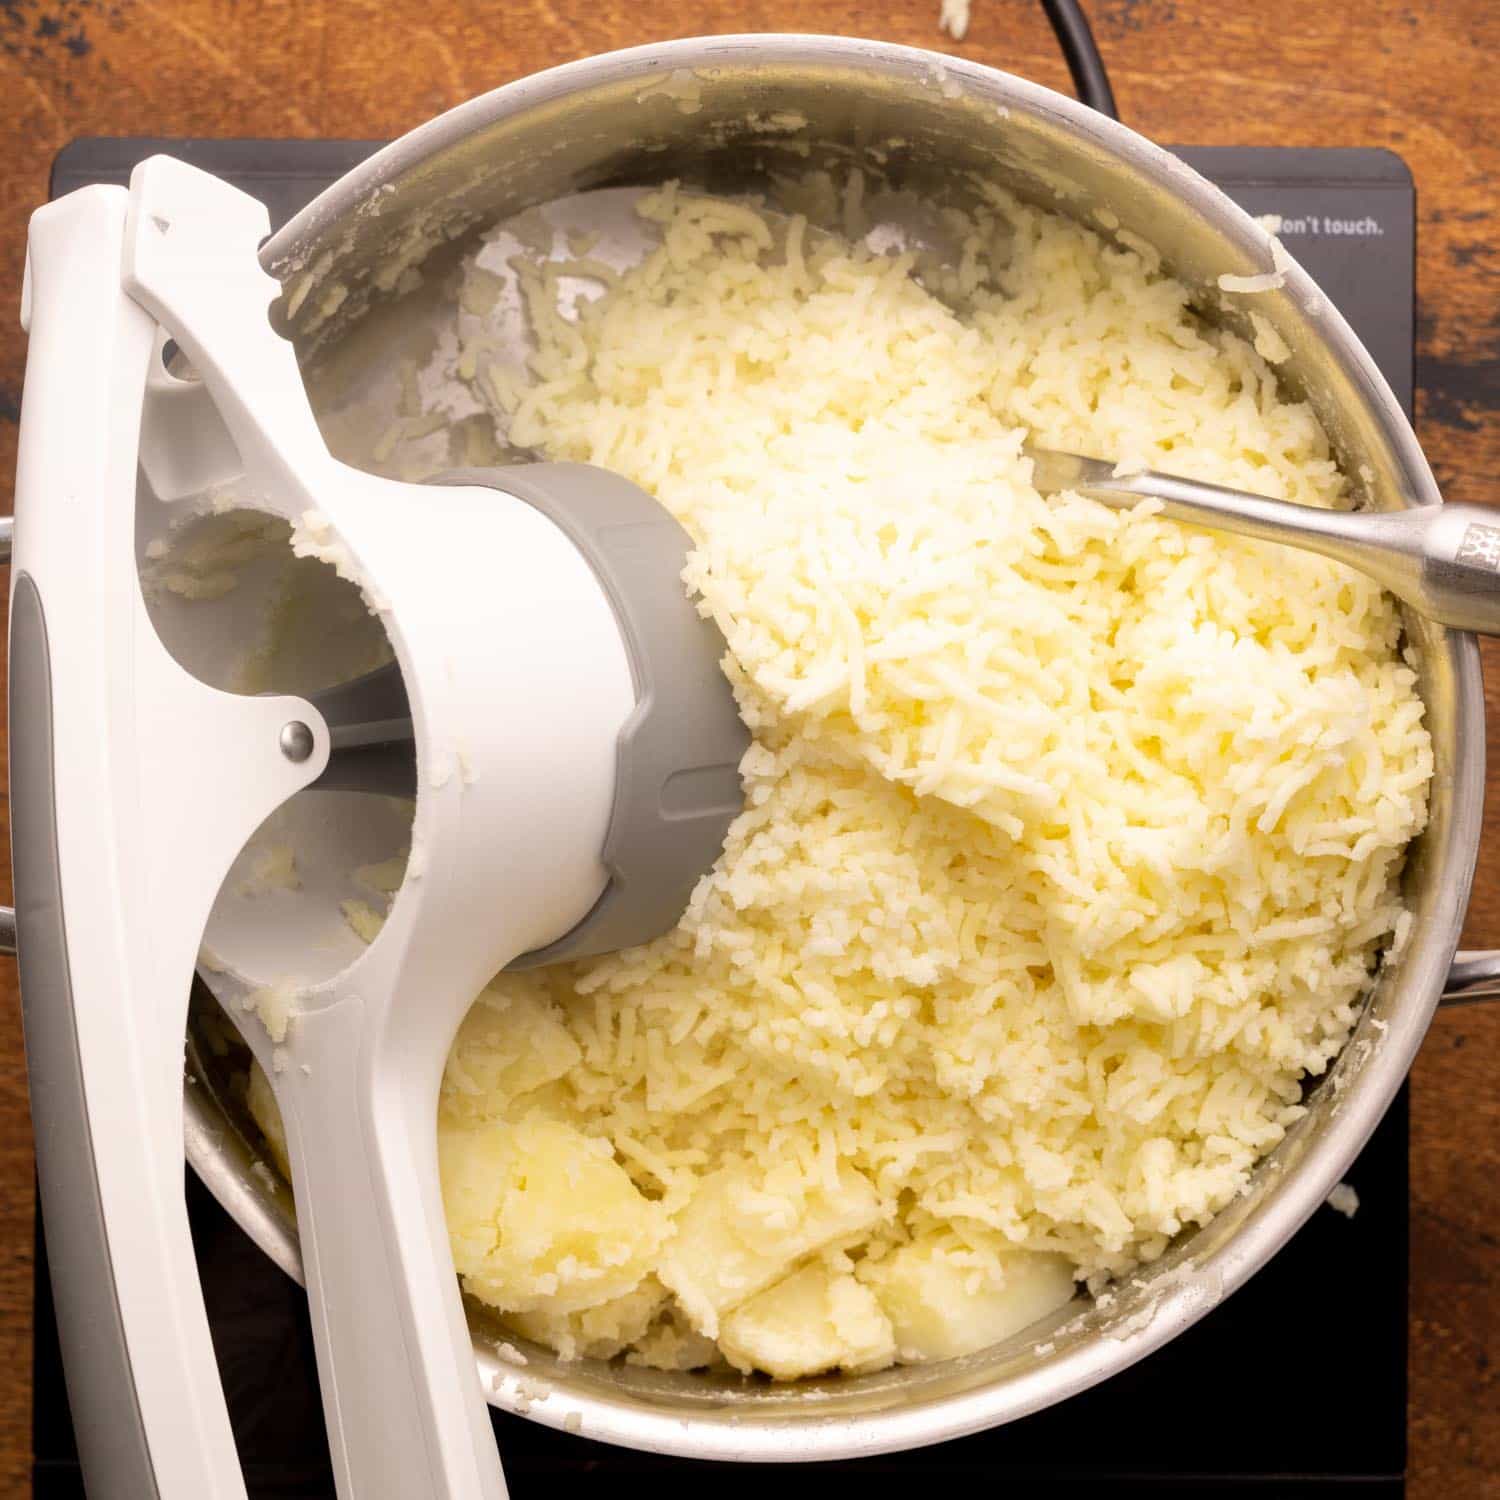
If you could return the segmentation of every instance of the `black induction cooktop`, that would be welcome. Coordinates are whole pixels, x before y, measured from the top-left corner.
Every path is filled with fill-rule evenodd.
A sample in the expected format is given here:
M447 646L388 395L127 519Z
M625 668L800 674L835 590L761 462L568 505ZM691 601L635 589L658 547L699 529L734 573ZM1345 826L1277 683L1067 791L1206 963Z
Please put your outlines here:
M1173 1343L1099 1388L1005 1428L912 1453L836 1464L767 1468L696 1463L628 1452L496 1413L494 1423L515 1500L647 1479L659 1500L774 1490L790 1499L849 1484L990 1483L1009 1496L1321 1496L1354 1484L1362 1495L1401 1496L1406 1453L1407 1103L1404 1091L1349 1176L1362 1205L1352 1220L1325 1208L1250 1284ZM1412 404L1414 315L1414 187L1399 157L1374 149L1182 148L1180 154L1252 212L1282 215L1282 237L1363 338L1408 412ZM333 1496L303 1294L267 1261L189 1174L190 1214L215 1342L251 1500ZM66 146L53 165L53 197L92 182L125 182L136 161L165 150L228 178L266 201L277 226L378 142L90 139ZM82 1496L42 1246L37 1255L33 1494L39 1500Z

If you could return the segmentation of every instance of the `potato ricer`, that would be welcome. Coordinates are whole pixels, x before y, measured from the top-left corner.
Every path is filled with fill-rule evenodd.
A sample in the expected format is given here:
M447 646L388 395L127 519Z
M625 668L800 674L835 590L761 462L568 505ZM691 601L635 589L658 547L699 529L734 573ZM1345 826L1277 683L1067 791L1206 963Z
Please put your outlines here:
M39 210L31 221L22 313L30 338L21 423L11 595L11 777L21 979L43 1207L69 1390L90 1495L188 1500L244 1495L187 1231L183 1192L183 1037L190 981L207 933L215 991L271 1080L286 1128L324 1402L341 1496L497 1498L505 1491L450 1258L436 1171L435 1112L444 1057L470 999L500 967L628 947L670 928L741 804L737 765L748 740L720 665L724 644L679 581L689 539L655 501L617 476L587 466L540 464L453 473L421 486L369 475L331 458L311 412L291 345L272 328L280 288L256 260L269 224L264 206L204 172L160 156L138 166L129 188L89 187ZM192 643L164 638L142 582L142 562L180 517L230 503L289 524L295 545L338 570L383 624L394 665L310 695L231 692L194 674ZM339 907L381 829L405 839L404 869L385 924L367 945L351 933ZM274 814L293 830L300 858L297 888L257 903L233 872L251 836Z

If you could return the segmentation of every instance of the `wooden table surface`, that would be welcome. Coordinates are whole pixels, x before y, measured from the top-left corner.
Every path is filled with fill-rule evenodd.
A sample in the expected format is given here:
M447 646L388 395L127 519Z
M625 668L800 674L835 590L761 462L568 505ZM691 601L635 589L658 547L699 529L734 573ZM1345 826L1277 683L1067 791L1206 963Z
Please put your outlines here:
M426 0L409 4L379 0L8 0L0 9L0 330L0 477L10 492L25 345L16 324L27 214L46 197L49 162L62 145L81 134L392 137L450 106L519 75L598 51L683 35L792 29L868 36L946 50L1064 89L1068 79L1035 0L974 0L970 33L961 45L938 33L936 0L698 0L688 14L664 0ZM1127 123L1159 141L1210 144L1385 145L1404 155L1418 181L1419 432L1448 499L1500 504L1500 96L1492 66L1500 50L1500 7L1491 0L1365 0L1360 5L1296 0L1086 0ZM1500 1495L1500 1004L1440 1015L1414 1073L1412 1143L1410 1491L1415 1500ZM33 1172L20 1022L13 966L0 962L0 1496L28 1494ZM1465 942L1500 946L1500 797L1492 796ZM1487 651L1491 740L1500 743L1500 649Z

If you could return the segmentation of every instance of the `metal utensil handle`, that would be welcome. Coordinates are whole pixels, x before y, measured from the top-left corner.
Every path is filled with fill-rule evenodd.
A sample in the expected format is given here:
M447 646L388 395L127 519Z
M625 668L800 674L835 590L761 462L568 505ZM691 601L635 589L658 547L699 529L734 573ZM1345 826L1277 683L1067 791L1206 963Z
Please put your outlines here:
M1034 483L1044 494L1070 490L1119 509L1155 498L1167 518L1316 552L1366 573L1422 614L1452 628L1500 635L1500 514L1472 505L1417 506L1389 512L1323 510L1149 470L1119 474L1109 462L1028 446L1034 465Z

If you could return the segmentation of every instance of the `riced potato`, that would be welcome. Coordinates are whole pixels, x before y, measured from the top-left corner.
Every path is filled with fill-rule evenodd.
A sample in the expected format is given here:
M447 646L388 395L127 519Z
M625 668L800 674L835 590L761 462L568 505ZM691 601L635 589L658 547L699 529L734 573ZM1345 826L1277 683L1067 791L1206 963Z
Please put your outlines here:
M695 539L685 582L724 631L734 690L756 740L742 765L747 805L675 931L639 949L493 981L450 1054L439 1119L449 1228L463 1284L524 1334L563 1352L687 1368L718 1361L780 1379L958 1356L1003 1339L1143 1261L1226 1205L1300 1112L1300 1092L1346 1041L1378 953L1404 918L1397 886L1406 845L1424 827L1432 754L1395 607L1372 582L1325 559L1194 530L1031 488L1025 438L1328 507L1352 499L1313 412L1278 390L1271 343L1206 326L1148 247L1121 244L1000 194L948 224L962 252L945 268L872 252L790 218L666 188L643 205L663 243L572 319L557 310L557 266L522 271L537 345L527 383L468 360L513 442L620 471L661 498Z

